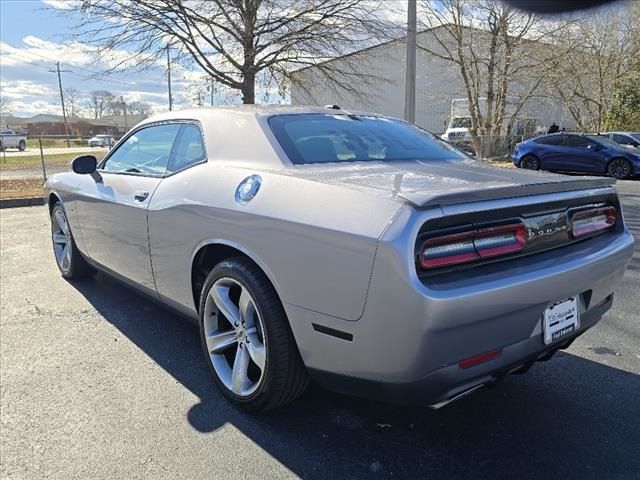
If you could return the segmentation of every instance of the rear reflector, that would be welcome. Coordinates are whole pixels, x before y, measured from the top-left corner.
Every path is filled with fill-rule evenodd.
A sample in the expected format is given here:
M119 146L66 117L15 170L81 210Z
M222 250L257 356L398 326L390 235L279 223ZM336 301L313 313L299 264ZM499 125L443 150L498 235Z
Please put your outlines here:
M488 228L427 239L422 247L419 259L421 267L427 269L470 262L521 251L526 247L526 229L522 223L504 226Z
M459 362L458 364L459 368L464 369L472 367L495 359L499 357L502 353L502 349L500 348L491 351L468 358Z
M575 212L571 218L571 229L573 237L576 238L608 229L614 226L616 221L616 211L615 207L609 206Z

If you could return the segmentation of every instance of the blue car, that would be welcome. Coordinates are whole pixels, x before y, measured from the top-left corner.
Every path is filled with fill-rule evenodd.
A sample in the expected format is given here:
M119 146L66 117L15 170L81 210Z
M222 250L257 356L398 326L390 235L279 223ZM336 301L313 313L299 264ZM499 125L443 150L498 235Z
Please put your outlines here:
M516 166L524 169L577 172L608 175L615 178L622 179L640 174L640 152L636 149L631 149L612 142L600 136L563 133L557 133L537 137L518 144L512 156L513 161Z

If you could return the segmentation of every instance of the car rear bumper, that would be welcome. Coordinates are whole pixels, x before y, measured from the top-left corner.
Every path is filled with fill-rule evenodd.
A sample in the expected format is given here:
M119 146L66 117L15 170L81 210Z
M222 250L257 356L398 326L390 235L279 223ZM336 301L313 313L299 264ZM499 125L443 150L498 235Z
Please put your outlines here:
M495 385L510 374L524 373L537 362L549 360L557 351L567 348L576 338L596 324L605 312L611 308L614 295L610 295L599 305L592 308L582 315L580 329L570 336L564 338L560 341L549 345L544 345L541 333L503 347L500 356L495 359L466 369L460 368L458 364L444 366L415 381L406 382L388 383L354 377L338 373L310 369L311 376L324 387L344 394L400 404L426 405L435 408L439 408L482 387Z
M378 250L364 312L359 321L346 321L291 305L285 305L302 358L316 380L331 389L346 393L398 402L437 405L476 387L493 382L509 371L565 346L577 335L594 325L611 305L613 288L622 276L633 251L633 238L627 230L602 236L581 243L511 261L508 270L499 271L490 266L479 268L471 275L426 284L397 266L404 262L398 257L404 249L383 242ZM580 327L575 335L564 337L549 345L542 342L542 315L547 306L572 296L579 297ZM500 348L500 357L467 369L458 367L459 361Z

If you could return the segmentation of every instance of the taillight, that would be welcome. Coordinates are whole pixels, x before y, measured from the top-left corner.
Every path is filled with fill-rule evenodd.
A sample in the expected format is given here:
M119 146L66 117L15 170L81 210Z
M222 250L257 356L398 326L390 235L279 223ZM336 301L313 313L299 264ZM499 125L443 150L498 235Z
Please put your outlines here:
M608 206L575 212L571 217L571 229L573 237L576 238L608 229L614 226L616 221L616 207Z
M525 225L521 224L514 224L503 226L486 228L427 239L420 250L419 262L422 268L429 269L451 265L455 265L518 252L524 250L527 238Z

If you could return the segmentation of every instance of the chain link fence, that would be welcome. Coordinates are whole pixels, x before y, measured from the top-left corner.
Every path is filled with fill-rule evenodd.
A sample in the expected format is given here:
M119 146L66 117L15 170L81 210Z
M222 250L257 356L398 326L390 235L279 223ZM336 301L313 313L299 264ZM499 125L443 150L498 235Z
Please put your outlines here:
M93 154L100 160L117 140L112 137L103 141L93 141L89 145L89 140L96 137L72 137L48 135L44 136L27 138L25 151L20 151L16 149L4 149L0 154L0 199L11 199L36 197L43 194L42 186L48 177L58 172L69 171L71 159L83 154Z

